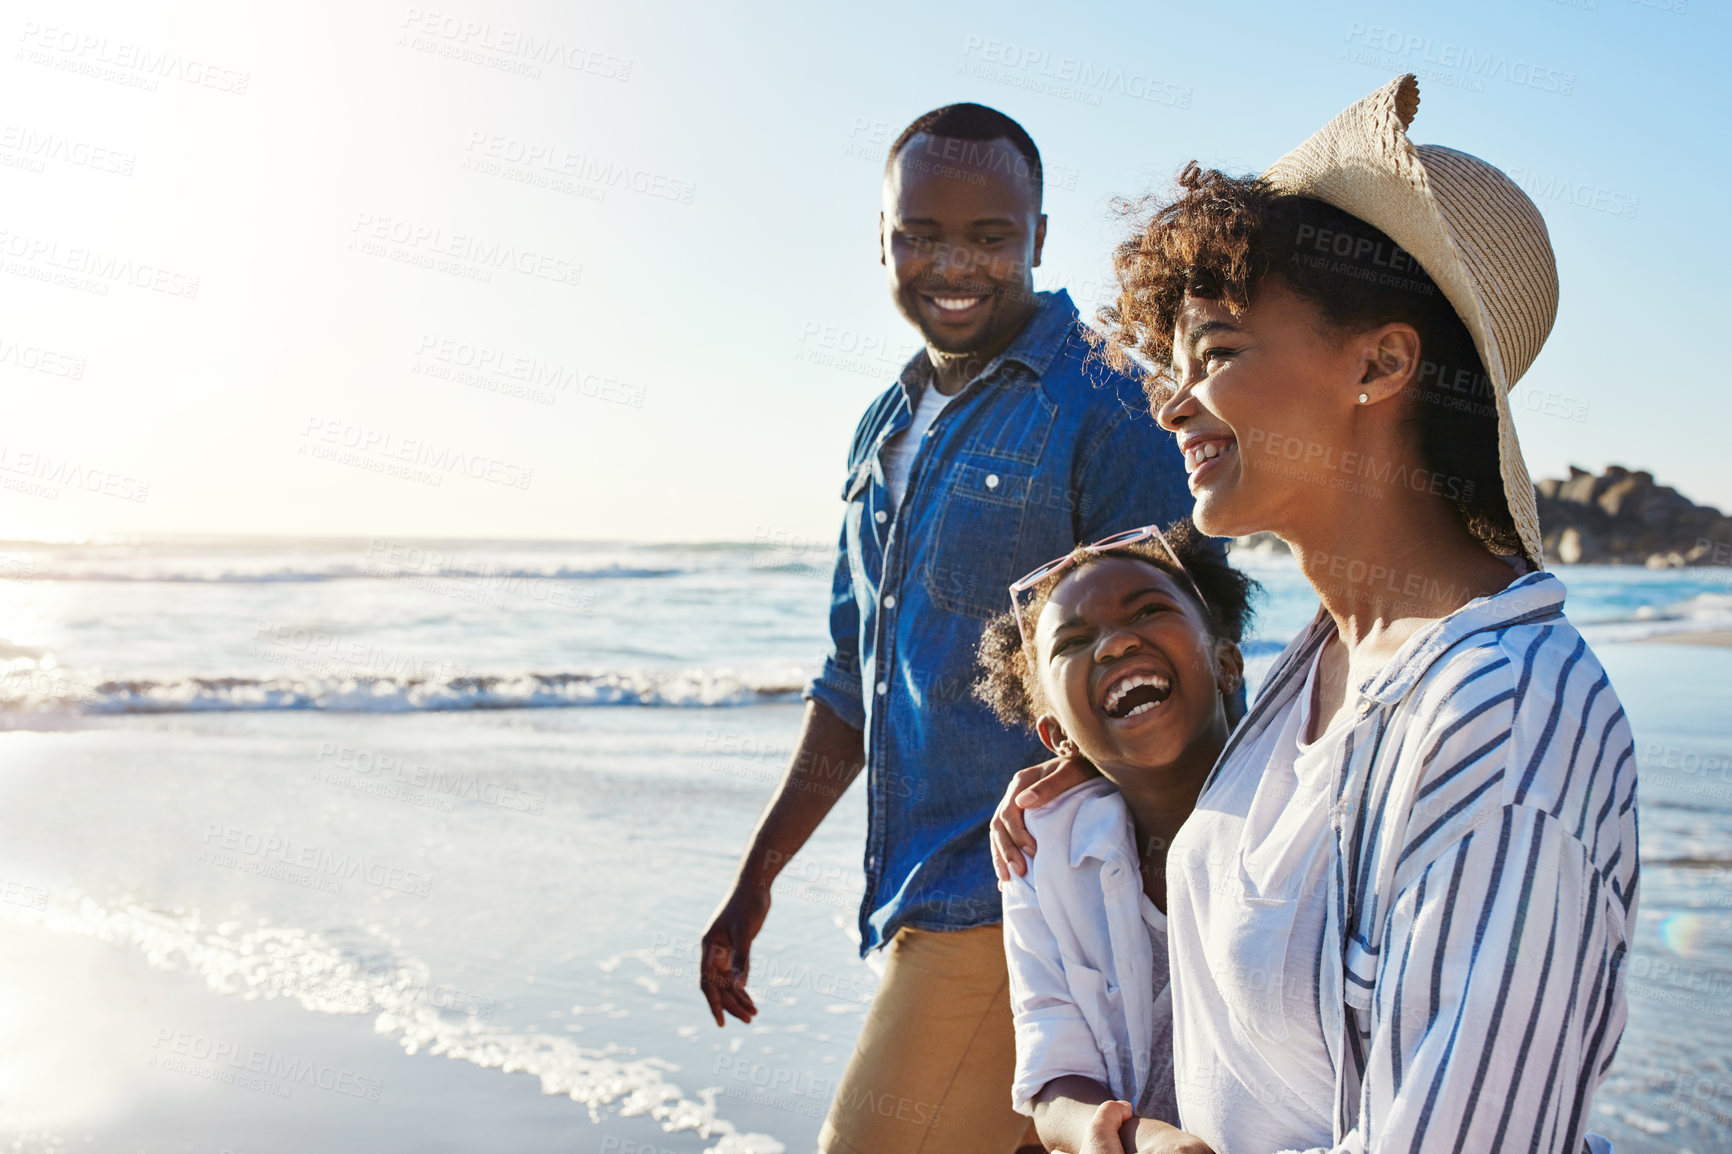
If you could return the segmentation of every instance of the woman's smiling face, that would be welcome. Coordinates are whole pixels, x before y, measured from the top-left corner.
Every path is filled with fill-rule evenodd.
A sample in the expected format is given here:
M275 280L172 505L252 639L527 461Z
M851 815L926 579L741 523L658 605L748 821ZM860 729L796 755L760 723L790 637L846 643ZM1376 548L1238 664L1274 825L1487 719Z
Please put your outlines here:
M1054 723L1108 779L1124 785L1125 776L1170 765L1203 741L1224 742L1227 730L1221 694L1224 675L1236 682L1239 669L1238 647L1216 640L1199 604L1183 590L1183 582L1142 558L1108 555L1076 568L1055 587L1037 619L1034 636L1039 684L1051 712L1042 721L1043 739L1056 740L1048 733Z
M1235 536L1266 529L1281 530L1333 491L1342 474L1328 469L1352 448L1351 429L1365 342L1330 331L1316 305L1293 292L1277 275L1262 280L1251 307L1236 316L1222 302L1187 296L1176 326L1172 371L1179 390L1156 413L1162 426L1176 433L1196 503L1193 516L1198 528L1212 536Z

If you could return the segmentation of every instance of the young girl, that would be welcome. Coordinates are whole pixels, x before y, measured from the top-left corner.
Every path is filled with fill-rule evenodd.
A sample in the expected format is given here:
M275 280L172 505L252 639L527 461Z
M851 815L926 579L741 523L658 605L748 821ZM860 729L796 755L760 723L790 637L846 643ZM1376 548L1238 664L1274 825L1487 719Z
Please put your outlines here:
M1243 678L1240 650L1253 582L1209 551L1187 521L1164 534L1151 525L1078 550L1032 573L1011 589L1014 609L987 625L979 652L987 673L976 691L1007 724L1030 727L1056 755L1086 758L1103 776L1028 818L1044 849L1027 874L1001 886L1017 1050L1013 1105L1032 1116L1048 1148L1083 1150L1104 1103L1123 1103L1107 1124L1130 1144L1177 1121L1167 987L1166 851L1228 736L1228 705Z
M1577 1154L1626 1020L1625 984L1637 895L1636 769L1630 726L1602 667L1563 613L1564 585L1544 569L1533 487L1520 453L1508 394L1539 353L1558 308L1557 265L1538 209L1506 175L1474 156L1407 138L1420 100L1411 74L1368 96L1254 179L1192 167L1117 254L1121 293L1114 336L1166 370L1151 395L1186 456L1198 528L1222 536L1272 530L1290 545L1323 608L1277 662L1211 774L1168 858L1171 994L1182 1128L1218 1154L1504 1151ZM1008 802L994 822L995 853L1016 854L1016 805ZM1031 805L1078 776L1064 768L1020 800Z

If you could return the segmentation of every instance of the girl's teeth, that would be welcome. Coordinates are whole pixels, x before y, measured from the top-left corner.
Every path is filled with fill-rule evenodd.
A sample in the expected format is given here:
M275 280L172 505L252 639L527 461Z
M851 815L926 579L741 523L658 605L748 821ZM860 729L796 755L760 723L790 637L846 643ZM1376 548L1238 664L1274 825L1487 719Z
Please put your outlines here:
M1169 688L1165 679L1154 675L1142 675L1130 678L1112 688L1104 704L1108 711L1114 709L1127 693L1140 686L1148 685L1161 689ZM1133 716L1158 703L1148 703L1129 712L1125 716Z

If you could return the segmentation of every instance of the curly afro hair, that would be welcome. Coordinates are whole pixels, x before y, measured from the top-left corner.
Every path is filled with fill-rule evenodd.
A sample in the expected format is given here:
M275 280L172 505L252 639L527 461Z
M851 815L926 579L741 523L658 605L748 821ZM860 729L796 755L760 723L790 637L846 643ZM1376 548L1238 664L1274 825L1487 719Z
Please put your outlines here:
M1191 162L1180 173L1172 195L1117 202L1132 231L1113 253L1119 289L1116 303L1100 309L1105 357L1118 367L1141 374L1152 407L1158 408L1175 390L1171 372L1175 326L1187 295L1221 302L1237 315L1251 307L1261 280L1273 274L1317 307L1325 323L1339 331L1364 332L1390 322L1410 323L1420 335L1422 364L1410 391L1409 415L1423 464L1435 474L1460 479L1454 504L1464 526L1494 553L1519 555L1522 551L1501 483L1496 395L1468 330L1446 297L1420 265L1380 230L1322 201L1281 193L1256 176L1235 177Z
M1179 587L1191 595L1187 572L1204 598L1199 605L1215 639L1239 643L1252 621L1251 601L1261 588L1251 577L1227 563L1220 551L1214 549L1187 518L1163 531L1184 569L1179 570L1157 541L1144 541L1102 553L1072 552L1073 565L1028 590L1022 606L1023 624L1031 629L1055 589L1071 575L1102 559L1132 555L1179 579ZM1037 716L1047 711L1030 658L1032 647L1024 644L1015 613L1007 611L987 622L978 650L978 661L985 671L974 687L975 694L1007 726L1033 729Z

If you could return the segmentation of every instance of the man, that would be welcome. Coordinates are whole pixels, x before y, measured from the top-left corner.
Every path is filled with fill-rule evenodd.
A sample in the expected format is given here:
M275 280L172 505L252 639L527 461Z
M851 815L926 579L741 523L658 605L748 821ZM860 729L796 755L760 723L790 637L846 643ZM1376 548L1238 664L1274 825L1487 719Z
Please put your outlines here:
M1033 1132L1009 1104L1015 1052L998 895L987 848L987 821L1011 774L1047 757L1038 741L1005 728L971 692L983 623L1009 607L1007 585L1039 564L1112 532L1187 515L1190 503L1179 454L1151 417L1138 383L1101 365L1067 293L1034 293L1032 279L1046 236L1039 151L1018 123L980 104L955 104L927 113L904 130L887 157L880 225L881 257L897 307L926 340L893 386L869 407L856 432L841 493L846 509L832 591L832 652L806 692L808 704L795 754L740 863L734 884L704 936L703 988L719 1026L725 1012L749 1022L757 1011L746 989L750 946L769 912L771 884L863 767L868 767L867 885L860 916L862 951L886 951L881 985L820 1137L821 1148L841 1154L915 1154L920 1150L1009 1154Z

